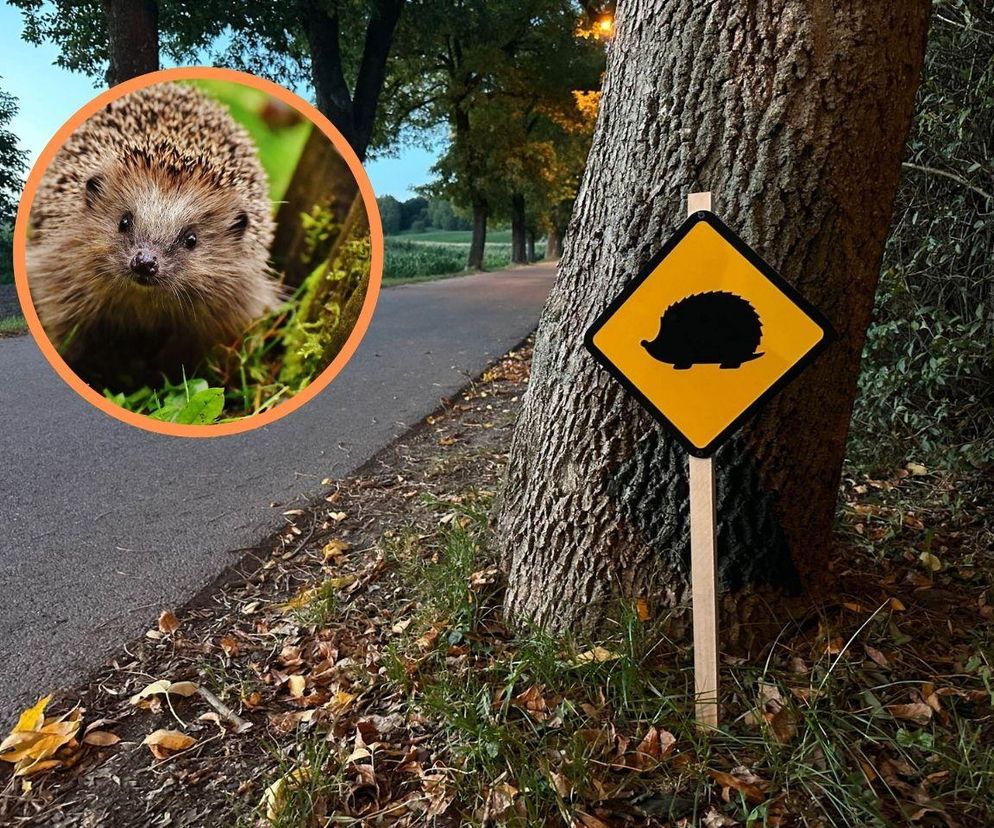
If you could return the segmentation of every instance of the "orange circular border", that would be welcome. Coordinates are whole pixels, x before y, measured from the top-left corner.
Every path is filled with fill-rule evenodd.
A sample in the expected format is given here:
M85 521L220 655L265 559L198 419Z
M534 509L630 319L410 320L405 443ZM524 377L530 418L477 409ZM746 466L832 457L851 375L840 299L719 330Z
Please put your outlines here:
M214 67L181 67L146 74L120 84L101 94L76 112L58 131L46 146L30 172L20 201L15 224L13 252L16 289L28 327L45 357L59 375L81 396L103 412L123 422L152 432L178 437L217 437L237 434L273 423L303 406L328 386L353 355L369 326L381 287L384 251L384 240L381 221L371 183L356 154L342 135L318 109L290 91L272 82L247 73ZM359 317L342 350L314 381L298 394L268 411L236 421L214 425L184 425L159 421L117 406L81 380L68 366L51 343L42 327L30 295L25 259L29 214L41 178L56 154L74 130L107 104L127 94L162 81L216 79L250 86L280 100L298 111L323 132L346 162L358 185L369 220L371 247L370 281Z

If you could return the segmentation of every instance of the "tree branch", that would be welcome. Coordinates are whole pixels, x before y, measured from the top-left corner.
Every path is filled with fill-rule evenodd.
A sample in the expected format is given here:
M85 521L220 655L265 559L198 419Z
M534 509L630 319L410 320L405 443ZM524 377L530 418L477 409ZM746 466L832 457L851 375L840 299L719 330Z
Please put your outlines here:
M908 169L945 178L955 182L988 200L994 201L994 194L988 192L974 185L964 178L954 173L928 166L915 164L910 162L903 162L902 166Z

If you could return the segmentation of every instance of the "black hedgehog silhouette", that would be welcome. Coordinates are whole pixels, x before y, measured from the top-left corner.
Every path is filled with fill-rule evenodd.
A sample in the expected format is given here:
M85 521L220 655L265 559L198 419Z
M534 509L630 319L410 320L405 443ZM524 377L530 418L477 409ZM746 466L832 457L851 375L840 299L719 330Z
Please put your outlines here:
M763 353L756 353L762 334L761 320L752 305L740 296L724 291L716 291L691 295L669 306L662 315L658 334L653 341L643 340L641 344L655 360L673 365L678 370L688 369L695 364L717 364L723 369L737 369L745 362L762 357Z

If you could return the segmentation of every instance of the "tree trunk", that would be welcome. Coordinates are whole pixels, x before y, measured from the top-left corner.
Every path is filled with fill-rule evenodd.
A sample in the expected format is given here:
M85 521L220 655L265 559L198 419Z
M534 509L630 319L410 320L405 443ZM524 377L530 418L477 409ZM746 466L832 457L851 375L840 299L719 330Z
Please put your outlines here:
M484 266L485 247L489 206L485 198L478 196L473 199L472 207L473 213L473 220L472 235L467 264L468 269L482 270Z
M364 160L372 136L376 114L386 75L386 67L395 31L405 0L379 0L372 5L355 85L355 93L350 92L343 68L343 56L340 43L341 25L337 5L332 5L330 13L325 4L309 0L300 7L310 53L312 76L318 109L332 121L353 148L360 160Z
M840 337L804 374L773 400L742 434L718 453L719 575L736 621L755 595L817 587L831 548L831 531L858 369L923 58L929 1L911 0L900 4L818 0L645 0L620 4L598 123L559 275L540 322L529 390L513 439L505 487L495 513L493 540L509 579L506 606L510 619L531 619L551 629L591 629L617 599L645 598L660 607L685 601L688 556L686 455L582 347L583 332L683 220L687 193L711 189L716 211L829 317Z
M548 260L557 260L562 254L562 238L559 227L553 225L549 227L547 241L545 258Z
M527 243L527 253L526 260L529 264L537 261L536 250L536 235L534 230L530 229L526 233Z
M159 58L158 4L153 0L104 0L103 4L108 40L109 64L106 77L108 85L112 86L134 77L159 70Z
M526 231L525 200L522 193L513 193L511 200L511 229L512 233L511 254L511 262L517 264L523 264L527 262L526 243Z
M358 185L349 167L333 145L321 131L314 127L309 136L276 216L276 232L271 250L275 266L283 273L283 282L287 287L296 288L326 256L352 205L358 191ZM333 233L317 244L301 217L312 212L316 208L325 213Z

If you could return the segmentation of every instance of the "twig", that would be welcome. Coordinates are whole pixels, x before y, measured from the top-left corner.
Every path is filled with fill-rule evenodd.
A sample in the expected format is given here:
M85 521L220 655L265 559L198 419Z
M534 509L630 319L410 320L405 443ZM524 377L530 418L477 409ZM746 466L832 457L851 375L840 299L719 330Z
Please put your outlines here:
M252 723L239 717L233 710L226 705L216 696L210 691L203 687L198 685L198 694L215 709L221 717L222 717L232 725L236 734L240 734L252 728Z
M994 195L974 185L959 175L933 167L915 164L910 162L903 162L902 167L946 178L955 182L988 200L994 201Z

